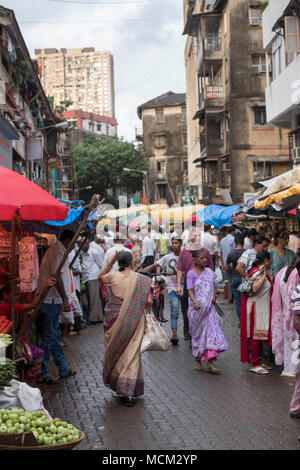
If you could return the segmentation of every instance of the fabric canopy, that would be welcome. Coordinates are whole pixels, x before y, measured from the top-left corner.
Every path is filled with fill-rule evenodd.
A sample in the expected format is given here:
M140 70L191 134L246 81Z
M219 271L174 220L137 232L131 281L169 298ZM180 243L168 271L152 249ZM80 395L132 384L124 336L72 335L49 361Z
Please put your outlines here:
M40 187L23 176L15 172L4 167L0 166L0 221L10 221L17 212L22 220L33 221L42 221L47 220L58 221L66 219L68 208Z
M189 205L177 207L171 207L173 208L155 210L151 211L151 217L154 217L162 221L172 223L180 222L184 222L191 217L193 213L205 207L204 205L197 204L199 205Z
M263 209L265 208L269 205L274 203L278 204L282 204L283 200L289 197L295 195L299 195L300 197L300 183L298 183L282 191L270 195L264 199L262 200L257 200L255 203L255 208L258 209Z
M213 204L202 209L197 212L197 216L199 221L203 223L211 225L217 228L219 228L224 225L230 224L232 221L232 215L240 210L240 205L235 205L227 207Z

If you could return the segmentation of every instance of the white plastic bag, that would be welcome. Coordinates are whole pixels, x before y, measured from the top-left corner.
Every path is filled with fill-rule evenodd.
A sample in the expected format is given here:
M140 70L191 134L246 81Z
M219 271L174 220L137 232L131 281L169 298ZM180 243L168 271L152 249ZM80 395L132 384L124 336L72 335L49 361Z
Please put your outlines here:
M171 349L171 345L170 341L168 337L162 328L159 324L152 312L145 310L145 330L144 335L141 346L141 353L148 351L167 351Z
M216 267L215 271L216 277L217 275L216 279L216 283L218 284L223 282L223 277L222 272L219 266L217 267Z
M31 387L25 383L12 379L10 382L10 386L4 387L4 391L0 391L0 408L10 409L15 408L21 408L26 411L43 410L46 414L49 419L53 419L52 418L48 411L44 408L42 396L40 390L36 388Z
M59 322L62 324L69 324L74 325L74 312L75 311L71 310L67 312L65 311L61 312L60 316L59 317Z

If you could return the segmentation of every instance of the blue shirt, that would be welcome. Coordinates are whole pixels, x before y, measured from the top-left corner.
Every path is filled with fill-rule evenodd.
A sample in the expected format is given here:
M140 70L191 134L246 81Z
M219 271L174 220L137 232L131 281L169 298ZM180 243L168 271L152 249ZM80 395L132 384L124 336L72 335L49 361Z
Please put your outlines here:
M229 254L235 247L235 239L233 235L231 234L229 234L221 240L220 245L220 253L222 254L224 266L225 266L227 258Z

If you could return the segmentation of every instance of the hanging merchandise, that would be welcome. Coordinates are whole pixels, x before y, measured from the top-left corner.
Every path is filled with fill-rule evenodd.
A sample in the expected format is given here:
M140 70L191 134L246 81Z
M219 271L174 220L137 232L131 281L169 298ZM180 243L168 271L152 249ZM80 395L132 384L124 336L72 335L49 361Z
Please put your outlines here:
M21 239L19 246L19 266L20 288L21 293L32 293L36 289L39 272L38 254L37 249L36 242L34 237L25 237Z
M0 258L5 258L10 256L11 248L11 237L10 233L4 230L0 227Z

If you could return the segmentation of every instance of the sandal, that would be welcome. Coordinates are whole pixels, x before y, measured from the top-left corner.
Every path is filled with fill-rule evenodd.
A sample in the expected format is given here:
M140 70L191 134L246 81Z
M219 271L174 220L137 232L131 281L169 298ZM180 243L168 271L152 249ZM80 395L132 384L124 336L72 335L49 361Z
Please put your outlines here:
M201 361L195 360L194 366L194 370L200 371L204 370L203 369Z
M178 345L179 340L177 336L173 336L170 341L174 346Z
M36 381L38 384L42 384L51 385L56 384L58 383L60 379L59 377L55 378L54 378L50 376L45 376L45 377L38 379L36 379Z
M66 375L62 376L59 377L63 379L76 375L77 372L72 370L73 369L69 369L68 373Z
M258 374L263 375L269 374L269 371L265 369L261 366L255 366L257 367L250 368L250 371Z
M261 367L268 371L272 370L273 368L274 367L265 364L261 364Z
M221 373L222 373L220 369L218 369L215 367L211 365L207 367L206 372L211 373L217 375L221 375Z
M130 407L134 407L136 405L137 401L137 399L135 398L127 398L125 405L125 406Z

